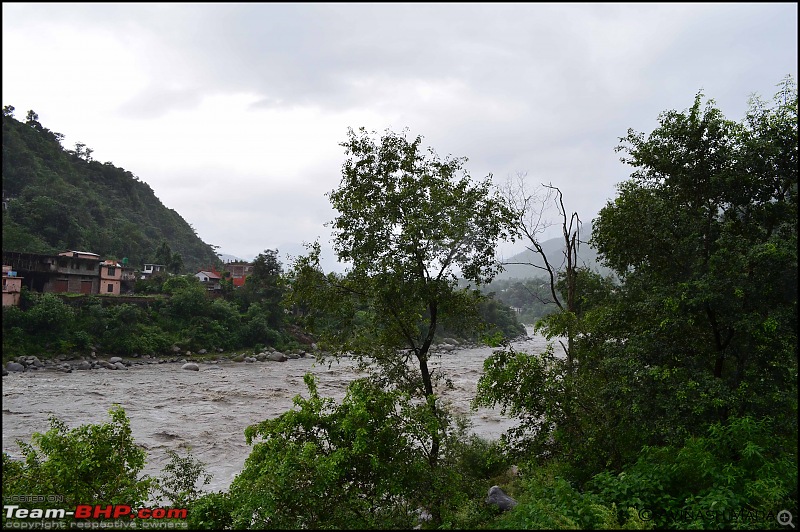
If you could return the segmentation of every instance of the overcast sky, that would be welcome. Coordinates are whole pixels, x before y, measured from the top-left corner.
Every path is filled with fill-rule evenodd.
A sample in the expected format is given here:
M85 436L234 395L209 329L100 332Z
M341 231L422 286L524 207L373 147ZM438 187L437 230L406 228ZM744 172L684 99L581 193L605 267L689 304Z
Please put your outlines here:
M278 249L283 260L302 251L301 243L319 239L325 249L330 235L324 224L336 216L324 194L339 186L347 127L380 131L407 129L441 154L468 157L467 170L477 179L492 173L497 183L525 171L532 186L548 181L562 190L566 207L588 221L616 194L616 185L632 173L613 150L629 127L649 134L662 111L688 109L698 91L715 100L727 118L741 120L753 92L770 101L785 75L797 76L797 3L631 4L454 4L253 4L43 4L2 3L2 105L14 105L19 120L32 108L45 127L64 134L66 149L81 141L94 151L93 158L125 168L150 185L164 205L179 212L205 242L219 247L219 252L249 259L266 249ZM506 257L522 249L519 244L500 248Z

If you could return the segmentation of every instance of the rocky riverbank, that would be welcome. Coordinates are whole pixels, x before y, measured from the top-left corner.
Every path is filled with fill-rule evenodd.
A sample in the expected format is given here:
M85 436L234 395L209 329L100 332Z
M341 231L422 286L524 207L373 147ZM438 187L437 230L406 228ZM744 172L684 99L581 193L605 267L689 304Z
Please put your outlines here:
M66 372L104 369L111 370L126 370L133 366L172 363L180 363L185 370L199 370L200 364L216 364L230 362L254 363L259 362L284 362L291 359L306 358L315 358L320 354L313 343L308 350L298 350L282 352L270 347L258 353L247 354L237 352L224 355L221 349L215 354L202 349L195 353L189 351L183 352L178 346L172 347L173 355L160 357L135 354L129 357L98 355L94 350L88 355L69 355L61 354L51 358L32 356L20 356L9 362L3 367L3 377L11 373L46 370ZM430 352L434 355L439 355L460 349L478 347L476 343L467 342L447 337L441 342L433 345Z

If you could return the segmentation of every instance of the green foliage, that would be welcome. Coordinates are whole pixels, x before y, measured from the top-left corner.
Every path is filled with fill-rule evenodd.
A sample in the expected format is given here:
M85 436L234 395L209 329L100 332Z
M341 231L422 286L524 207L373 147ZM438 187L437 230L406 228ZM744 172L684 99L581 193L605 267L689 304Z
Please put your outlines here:
M604 500L616 503L618 507L633 507L647 511L654 527L661 529L768 529L776 527L776 511L797 507L797 433L789 438L774 435L775 421L769 418L757 420L746 416L711 425L705 435L688 438L683 446L645 447L637 461L618 474L606 471L596 476L587 486Z
M197 501L205 493L197 484L207 485L211 479L211 475L206 473L205 464L195 458L189 450L184 458L172 450L167 450L169 461L162 470L162 476L157 480L156 491L174 507L184 508Z
M424 455L415 449L415 445L430 448L423 428L407 415L415 409L407 399L396 393L389 393L362 380L352 382L343 403L337 407L331 399L319 397L313 376L307 375L305 379L310 395L308 399L297 396L294 402L298 409L288 411L277 418L248 427L244 433L249 444L257 438L264 440L255 444L242 472L233 482L230 493L236 503L233 518L235 527L280 529L285 528L409 528L414 522L416 509L427 501L430 477Z
M481 287L481 291L506 305L520 310L518 320L525 324L533 325L539 319L557 310L557 306L552 301L552 297L550 293L549 281L542 278L533 278L531 279L512 279L508 280L502 279L493 281L489 284Z
M417 420L431 445L427 451L419 450L432 468L427 477L434 483L442 481L445 470L437 466L447 437L448 415L433 392L436 376L428 367L429 349L440 326L463 329L469 323L477 324L479 294L474 290L457 288L457 273L478 285L490 281L500 266L494 261L494 249L497 239L508 235L511 214L492 187L491 178L475 183L463 168L466 158L441 158L431 149L421 149L421 136L409 141L405 136L388 131L377 139L364 129L348 131L348 140L342 144L348 157L343 166L340 186L328 195L339 214L332 223L335 249L340 260L353 264L346 276L324 275L319 265L319 246L312 247L308 256L297 259L290 275L293 280L290 303L303 314L304 322L319 334L322 346L337 354L350 352L371 369L377 380L420 401ZM444 492L434 489L437 499L430 501L433 523L442 524Z
M187 523L189 530L223 530L233 528L233 520L232 516L235 509L235 502L227 492L206 493L189 504L189 509Z
M161 245L157 249L153 258L153 263L164 265L168 271L174 274L180 273L184 266L183 259L180 253L174 252L166 241L162 241Z
M210 296L194 276L179 276L172 275L146 281L163 297L146 299L139 303L123 303L102 298L81 296L64 301L57 295L32 293L24 289L21 307L3 307L3 359L10 359L20 355L52 356L73 351L89 352L93 348L120 355L146 354L155 355L167 353L174 344L193 350L206 349L274 346L280 348L291 348L293 339L285 330L283 300L274 294L256 293L243 315L236 302Z
M617 505L605 501L602 497L590 492L581 492L563 477L558 476L557 468L550 467L542 469L533 469L520 483L521 493L517 495L518 504L513 511L505 513L490 525L494 529L529 530L590 530L609 529L642 530L652 528L651 524L639 516L635 506L625 507L624 511Z
M109 411L110 422L98 425L85 425L69 430L63 422L54 417L50 419L50 429L45 433L34 433L31 444L17 441L24 456L23 461L15 461L3 452L3 474L2 479L4 495L43 494L57 494L63 496L63 502L47 502L19 503L22 508L27 504L42 507L74 508L77 504L122 504L134 507L143 505L148 499L153 483L147 476L140 476L146 460L146 452L135 445L127 416L121 407L116 407Z
M507 306L491 297L486 297L481 299L478 305L478 312L482 323L483 334L488 336L499 334L506 340L513 340L526 334L526 329L518 320L515 312Z
M593 242L608 266L614 269L622 282L616 284L588 271L578 271L574 309L548 315L537 323L537 329L555 342L570 335L574 367L568 368L550 356L499 354L488 360L480 388L483 404L499 404L524 420L518 431L510 435L520 450L527 444L534 456L561 458L570 477L580 483L606 469L618 471L637 458L642 446L681 446L688 437L702 435L707 427L738 417L781 416L774 429L781 435L797 433L797 96L794 84L787 80L772 108L755 100L744 123L727 121L718 109L698 95L691 109L683 113L671 111L661 115L659 127L648 136L630 131L620 147L636 170L594 222ZM563 276L557 286L565 289Z
M478 389L473 404L477 407L490 407L499 406L503 414L519 419L520 423L502 437L518 456L532 456L547 457L552 455L558 426L564 423L563 403L566 391L564 384L565 364L563 360L555 357L551 348L540 354L531 355L515 351L510 348L503 348L496 351L484 361L484 372L478 382Z
M403 136L389 131L377 139L363 129L357 132L350 130L344 146L349 157L343 166L341 186L328 195L339 214L333 223L335 246L339 259L353 263L353 269L343 277L321 275L316 255L298 263L293 276L302 280L293 287L293 302L299 306L323 311L328 322L323 339L337 352L350 351L359 356L386 361L389 367L399 368L395 354L398 348L416 356L421 373L401 379L415 381L416 393L432 395L432 387L427 368L427 353L438 326L451 320L453 324L461 324L469 317L477 317L475 296L467 290L456 290L456 271L475 283L489 280L498 269L494 259L494 246L497 239L507 234L507 211L492 190L490 178L475 184L463 168L464 158L439 158L432 149L422 150L420 137L410 141Z
M636 429L649 435L647 443L680 442L685 435L680 429L697 435L697 429L732 416L763 416L786 411L786 431L797 431L797 94L795 84L787 79L772 107L754 100L746 120L739 124L726 120L710 100L704 105L700 94L689 111L662 113L659 127L648 137L630 131L620 149L628 153L627 161L638 169L621 185L619 197L603 209L595 223L594 242L606 262L617 270L625 282L615 297L618 323L604 323L603 336L616 335L615 352L603 354L632 364L629 403L637 410ZM673 428L665 434L676 439L664 439L663 421Z
M418 522L420 509L441 516L443 525L455 528L474 525L489 515L475 503L485 491L487 479L498 474L508 466L498 445L467 437L457 423L444 441L439 467L432 467L427 456L433 446L428 424L438 423L426 406L397 391L389 391L364 378L351 382L341 405L319 395L314 377L310 374L305 377L309 398L297 396L294 401L296 409L247 428L244 434L249 444L257 440L241 474L233 481L230 491L233 509L231 516L233 527L278 529L295 528L410 528ZM214 523L226 518L214 517Z
M55 337L69 329L74 318L74 312L72 308L67 305L58 297L52 294L38 294L32 296L34 303L25 314L24 327L28 333L43 334Z

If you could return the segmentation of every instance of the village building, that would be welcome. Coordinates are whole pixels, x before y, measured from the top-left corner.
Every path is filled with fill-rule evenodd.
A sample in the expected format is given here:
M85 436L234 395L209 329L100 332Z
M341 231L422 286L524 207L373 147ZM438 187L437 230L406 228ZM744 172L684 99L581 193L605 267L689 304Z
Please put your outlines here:
M210 270L202 270L196 273L195 275L206 288L207 290L212 291L217 291L221 290L221 281L222 277L219 273L212 269Z
M10 265L2 265L2 306L6 306L19 305L20 301L22 284L23 279L17 276L17 272L13 270Z
M240 287L244 285L247 277L253 273L253 266L251 263L243 262L233 262L225 264L225 269L230 272L230 276L235 287Z
M140 279L148 279L152 275L158 273L166 273L167 269L165 265L157 264L144 264L144 266L140 273Z
M121 291L121 286L123 274L122 266L114 260L107 260L100 264L100 293L114 295L120 295Z

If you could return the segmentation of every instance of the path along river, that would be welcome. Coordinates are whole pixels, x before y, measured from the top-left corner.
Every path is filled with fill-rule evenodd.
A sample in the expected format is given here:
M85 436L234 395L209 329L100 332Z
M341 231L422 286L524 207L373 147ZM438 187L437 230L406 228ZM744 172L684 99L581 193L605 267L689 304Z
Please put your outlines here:
M278 362L200 364L200 372L183 370L180 363L173 363L131 366L128 371L99 369L66 373L46 370L12 373L2 378L2 428L3 450L13 457L22 456L15 440L30 441L33 432L45 432L49 427L48 417L54 415L72 428L89 423L104 423L109 420L108 412L115 403L121 405L129 416L135 442L148 451L148 462L144 472L151 475L159 475L168 458L166 450L176 450L182 456L188 447L214 477L205 489L211 491L225 490L240 471L251 449L245 442L244 429L248 425L276 417L293 406L291 401L297 394L308 395L302 376L310 371L318 377L319 393L325 397L342 398L349 382L357 376L352 360L345 358L330 367L310 357ZM431 364L442 369L456 387L444 394L456 410L470 416L474 425L471 432L491 439L497 438L515 423L492 409L470 410L470 403L476 392L478 380L483 371L483 362L493 351L488 347L452 350L432 359ZM531 336L514 344L515 349L529 353L540 353L547 344L541 336Z

